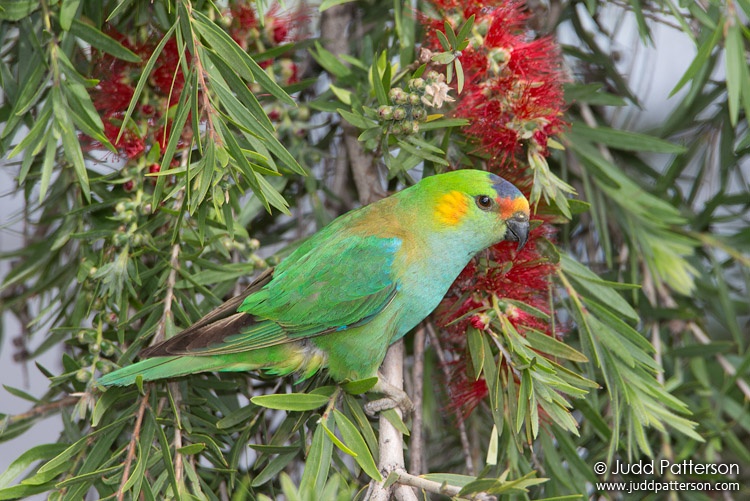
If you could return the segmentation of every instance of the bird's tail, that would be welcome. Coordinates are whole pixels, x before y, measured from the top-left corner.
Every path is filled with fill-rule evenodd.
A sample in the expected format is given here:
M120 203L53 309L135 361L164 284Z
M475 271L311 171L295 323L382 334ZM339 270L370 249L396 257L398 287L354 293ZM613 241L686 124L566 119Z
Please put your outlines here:
M126 386L134 384L138 376L142 377L143 381L150 381L164 378L181 376L206 371L226 369L224 361L216 357L206 356L167 356L150 358L114 371L105 375L98 379L97 383L102 386Z

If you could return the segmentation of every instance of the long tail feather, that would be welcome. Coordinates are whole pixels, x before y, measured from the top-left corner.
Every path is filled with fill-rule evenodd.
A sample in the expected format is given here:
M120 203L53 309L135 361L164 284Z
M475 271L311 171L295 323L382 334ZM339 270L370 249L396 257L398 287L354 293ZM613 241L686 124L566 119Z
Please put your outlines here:
M221 370L227 363L215 357L183 356L172 356L170 357L155 357L121 368L103 376L97 381L100 386L125 386L134 384L138 375L142 376L144 382L165 378L182 376L195 373L213 370Z

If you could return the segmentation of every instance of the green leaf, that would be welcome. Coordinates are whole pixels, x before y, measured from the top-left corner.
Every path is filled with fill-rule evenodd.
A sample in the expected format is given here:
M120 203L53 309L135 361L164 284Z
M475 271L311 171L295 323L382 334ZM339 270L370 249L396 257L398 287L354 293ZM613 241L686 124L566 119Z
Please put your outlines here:
M562 269L588 292L590 297L612 309L616 310L624 316L634 321L639 319L637 312L616 292L604 281L595 274L565 254L561 254Z
M389 103L388 92L389 90L383 80L383 76L384 72L381 72L381 68L385 69L385 66L389 64L386 57L386 53L382 52L378 58L371 65L369 73L369 78L370 84L374 91L379 106L380 105L388 105Z
M61 5L59 17L60 26L61 26L63 30L68 31L70 30L73 21L78 11L81 0L63 0Z
M604 91L604 84L600 83L581 84L577 83L575 84L563 84L565 100L567 103L580 102L587 103L597 106L626 106L626 101L621 97Z
M121 60L133 63L140 63L142 58L113 38L92 26L86 23L74 18L70 27L70 31L72 34L88 43L92 46Z
M128 107L123 118L122 126L118 134L118 140L129 122L131 115L136 106L140 101L141 94L149 79L163 49L176 29L179 24L175 23L168 30L154 49L149 59L143 69ZM162 170L165 170L166 165L162 165ZM119 5L124 5L124 2Z
M642 151L661 153L669 153L678 154L687 151L685 147L677 145L649 135L633 132L609 128L603 126L595 127L590 127L579 122L575 122L572 127L572 131L576 134L592 141L601 143L620 150L641 152Z
M350 112L346 110L342 109L337 109L338 113L348 122L353 125L361 129L368 129L374 126L374 122L357 113Z
M314 433L310 448L307 454L304 470L300 482L300 492L304 493L308 492L313 494L312 499L324 499L321 496L327 480L331 463L333 447L331 441L325 439L329 430L325 427L325 423L321 421Z
M422 159L431 161L439 165L443 165L448 166L449 162L444 158L430 153L424 149L418 149L408 142L401 140L397 140L397 144L405 151L417 157Z
M240 102L224 84L214 79L211 87L216 93L227 111L237 124L263 140L263 144L280 160L291 170L299 174L306 175L306 171L301 167L297 161L279 141L272 132L264 127L253 115L248 109L243 106ZM227 130L225 137L232 133Z
M449 51L451 47L449 41L444 33L439 30L435 32L442 47L444 51ZM446 23L447 25L447 20Z
M336 97L343 103L347 105L351 106L352 102L352 92L343 88L338 87L332 84L329 87Z
M462 487L476 480L476 477L458 474L448 473L427 473L419 476L422 478L433 481L459 487Z
M347 445L356 455L353 459L358 463L365 473L378 482L383 481L379 471L370 451L361 434L350 420L342 413L334 408L333 413L334 419L344 441Z
M399 414L392 408L381 411L381 415L387 419L391 425L404 435L408 436L410 435L410 431L404 422Z
M742 22L737 16L727 19L728 26L725 43L726 87L727 87L730 121L733 126L737 124L741 100L746 103L750 99L747 95L750 91L750 75L745 54L745 45L741 30ZM750 109L745 105L745 112L750 114Z
M457 35L457 39L459 43L463 42L468 36L474 24L476 15L472 14L463 24L459 30Z
M34 463L52 458L63 452L66 448L66 444L54 443L35 446L26 451L13 461L8 467L0 476L0 489L7 487L13 480L29 468Z
M279 100L292 106L296 106L295 102L241 47L223 30L204 14L197 9L193 9L192 13L196 21L193 25L228 65L238 71L242 77L249 81L257 81L263 89Z
M457 81L457 93L459 94L463 91L464 83L464 74L462 64L459 58L456 58L454 61L455 68Z
M258 487L278 477L279 473L297 456L297 451L291 453L281 454L269 462L269 463L251 482L251 487Z
M341 386L347 393L356 395L364 393L370 390L378 381L378 377L373 377L365 379L347 382Z
M317 40L315 43L315 50L310 49L310 53L317 62L329 73L336 78L343 79L351 75L351 69L341 62L338 57L323 47Z
M290 393L288 394L278 394L255 396L250 399L252 403L264 407L274 409L290 411L302 411L313 410L325 405L329 402L329 397L322 395L299 393Z
M19 398L29 401L33 403L37 403L40 401L31 395L19 389L3 384L3 388L11 394Z
M357 453L352 450L343 443L339 438L335 436L334 432L330 430L330 428L321 422L320 425L323 429L325 433L329 438L332 443L344 453L353 457L357 457Z
M671 97L677 93L685 84L699 74L700 69L704 67L706 64L710 55L716 47L722 32L721 26L717 26L710 37L708 37L700 47L696 56L687 69L681 78L672 90L668 96Z
M534 350L561 358L584 363L589 361L586 356L568 345L558 340L551 336L534 329L526 329L525 336Z
M473 371L475 380L478 380L481 376L485 358L484 349L484 344L482 338L483 336L480 331L473 327L469 327L467 330L467 344L472 362Z
M178 448L176 451L177 452L184 455L191 455L196 454L202 451L206 448L206 444L202 443L196 443L192 444Z
M438 119L426 122L427 123L420 123L420 131L425 131L438 129L443 128L457 127L461 127L469 125L469 121L465 119L453 118L449 118L447 119Z
M41 7L41 3L37 0L0 0L0 20L7 20L13 22L15 22L28 17L34 12Z

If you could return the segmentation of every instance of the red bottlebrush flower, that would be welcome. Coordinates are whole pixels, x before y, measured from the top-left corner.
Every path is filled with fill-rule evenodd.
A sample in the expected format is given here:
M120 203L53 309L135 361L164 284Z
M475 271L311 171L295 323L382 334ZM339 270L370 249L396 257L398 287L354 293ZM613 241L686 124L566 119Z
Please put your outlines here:
M107 138L126 158L131 159L137 157L145 151L145 142L136 133L131 130L126 128L123 132L122 136L117 140L120 130L120 125L113 123L108 117L104 119L104 133Z
M154 163L150 165L148 171L152 174L160 172L160 166L158 163Z
M310 8L303 2L294 10L282 11L280 5L276 3L271 6L262 23L258 22L257 14L248 0L237 0L230 3L229 10L231 21L229 28L230 36L245 50L263 50L270 45L278 45L299 40L303 36L311 14Z
M476 16L474 33L470 38L470 44L460 57L466 80L464 91L460 96L453 116L470 119L471 124L463 131L477 142L481 150L489 155L490 170L517 166L518 158L525 158L524 151L529 147L546 154L548 137L560 132L566 124L561 117L564 104L562 87L563 75L561 67L559 50L551 38L531 40L525 26L528 16L523 9L523 3L517 0L463 2L447 0L433 0L433 3L446 18L459 24L472 15ZM431 34L442 29L443 20L423 19ZM433 52L443 50L436 36L432 35L426 43Z
M273 39L276 44L280 44L284 42L287 38L289 34L289 26L284 23L275 23L273 27L272 26Z
M492 298L496 297L500 311L519 333L523 334L528 328L551 334L549 324L504 300L508 299L525 303L550 315L548 301L549 277L556 266L541 256L537 244L541 239L550 237L554 230L550 225L544 224L532 230L526 246L519 254L511 242L503 242L488 249L481 259L472 260L458 277L436 311L436 322L445 330L444 349L453 353L458 361L452 368L452 374L448 384L451 400L450 407L459 410L466 417L487 393L466 375L466 333L470 327L482 330L489 328Z
M244 50L248 50L257 40L259 33L257 28L258 24L255 12L249 2L243 1L236 1L230 3L229 9L230 13L231 23L228 29L230 35Z
M532 151L546 156L548 138L560 132L566 125L562 118L564 103L562 87L563 75L559 50L550 37L533 40L526 26L528 18L521 0L431 0L442 19L420 18L428 34L423 46L434 53L444 51L436 35L447 19L456 31L464 21L474 15L474 27L469 37L470 44L459 56L464 72L465 82L463 92L457 95L452 115L470 121L463 131L487 160L487 169L497 173L526 190L530 189L531 180L518 165L525 165L526 153ZM523 251L518 254L511 243L501 243L488 249L481 260L473 260L457 279L436 312L437 322L447 331L444 348L453 353L459 362L453 367L449 386L453 407L469 413L486 394L486 385L466 375L466 333L468 328L487 329L494 297L501 313L522 335L528 328L551 333L547 323L515 306L510 300L522 302L550 315L548 297L549 277L556 267L542 256L537 246L540 239L550 237L553 231L551 225L543 224L533 230Z
M134 88L129 85L123 83L115 80L101 80L91 92L91 99L96 109L100 112L103 117L126 111L134 93Z
M185 83L185 78L180 65L180 56L175 38L171 38L164 47L151 76L151 81L155 90L165 96L169 96L169 100L168 107L177 103Z
M474 380L470 380L467 376L465 362L454 365L449 386L450 398L449 408L460 413L461 419L466 419L471 413L488 395L488 388L485 379L481 378Z
M280 6L277 2L268 10L265 20L265 29L269 40L277 45L302 39L311 14L310 7L303 2L294 10L282 11Z

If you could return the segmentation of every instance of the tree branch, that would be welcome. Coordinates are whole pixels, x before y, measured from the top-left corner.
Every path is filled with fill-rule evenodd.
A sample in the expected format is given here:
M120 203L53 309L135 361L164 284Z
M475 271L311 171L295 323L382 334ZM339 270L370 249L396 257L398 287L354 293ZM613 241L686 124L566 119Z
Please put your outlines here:
M417 329L415 333L414 344L414 363L412 371L413 387L413 391L410 396L414 406L412 420L411 433L409 441L409 454L410 458L409 471L416 475L423 473L423 451L424 447L422 434L423 416L422 412L423 394L424 360L424 350L426 335L426 328L423 322Z
M343 131L343 145L348 157L351 170L360 201L364 204L369 204L387 196L377 165L373 156L364 151L361 144L358 140L359 130L343 120L340 125ZM326 49L336 56L350 53L349 42L352 38L351 34L356 14L355 6L351 4L344 4L327 9L321 16L321 33L332 33L338 36L325 39L323 43Z
M144 395L140 396L141 400L138 411L132 437L128 446L128 450L126 458L121 482L118 489L116 501L123 501L125 494L125 485L129 479L130 469L133 461L135 457L136 445L139 439L141 427L147 404L150 390L146 389Z
M405 468L403 449L403 435L381 414L379 421L379 447L380 453L378 467L385 479L393 471ZM399 389L403 389L403 369L404 343L402 339L390 346L381 369L381 373L387 383ZM371 481L367 499L374 501L387 501L398 487L391 486L385 487L385 480L381 482ZM417 499L413 492L407 488L411 497L403 492L398 492L402 499ZM402 417L402 413L399 407L395 407L395 412Z

